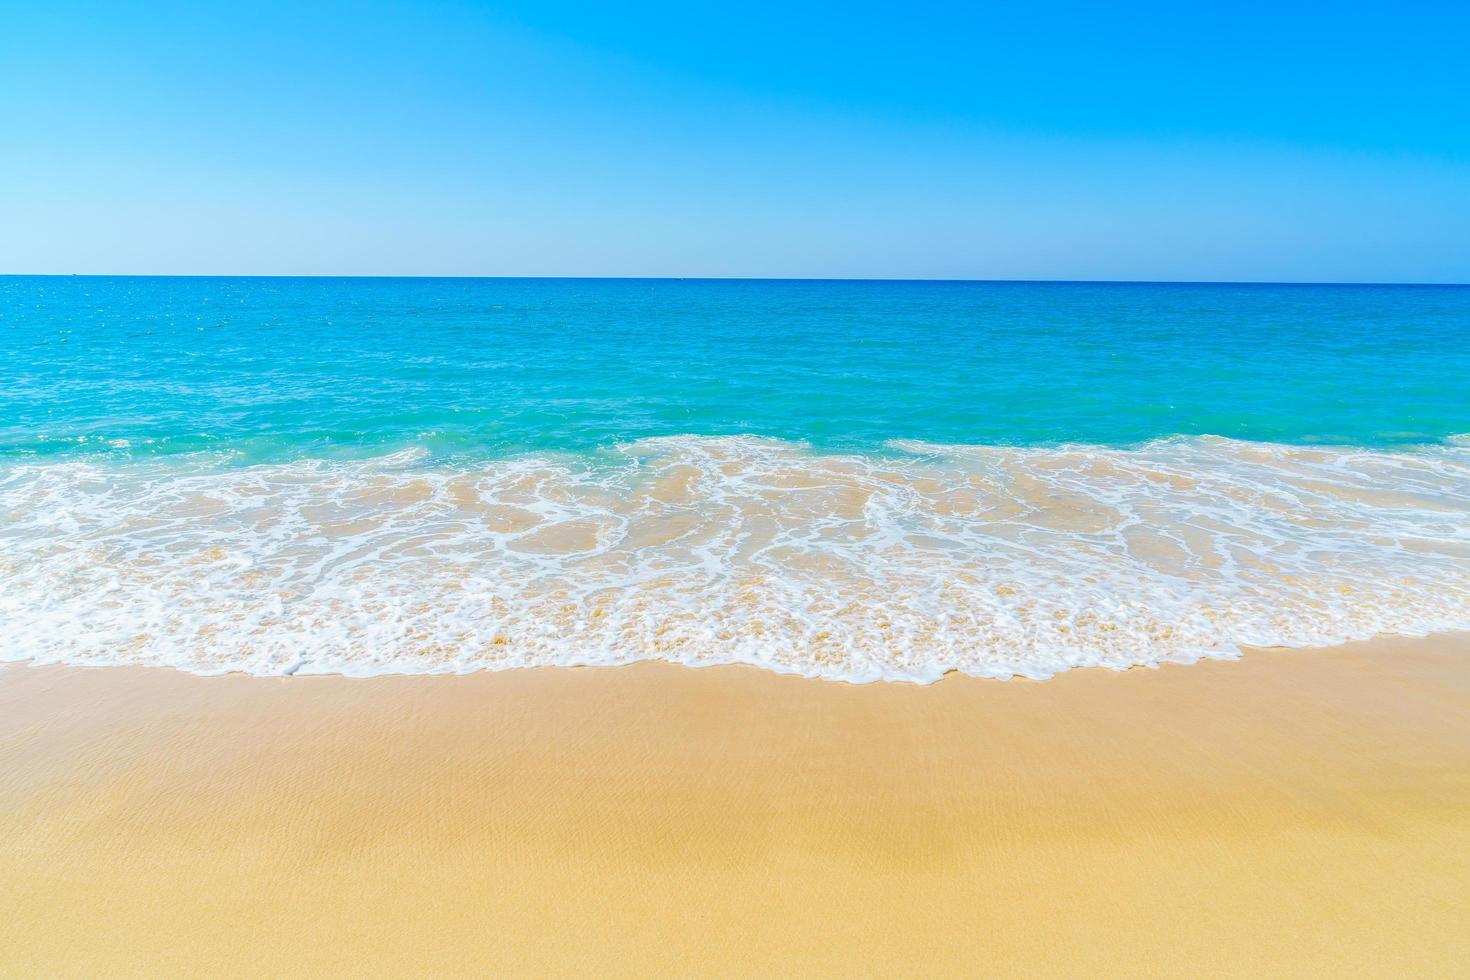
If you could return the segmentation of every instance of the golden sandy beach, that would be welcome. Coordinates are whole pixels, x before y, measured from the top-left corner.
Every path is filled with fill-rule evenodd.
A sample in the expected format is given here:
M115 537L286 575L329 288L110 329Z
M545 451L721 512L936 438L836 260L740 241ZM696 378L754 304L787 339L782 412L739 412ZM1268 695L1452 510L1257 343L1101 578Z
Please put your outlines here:
M730 667L696 670L664 664L429 677L197 677L161 669L0 668L0 975L774 975L1447 976L1470 971L1470 636L1422 640L1384 640L1321 651L1255 651L1239 661L1114 672L1081 669L1042 683L950 678L930 687L838 684Z

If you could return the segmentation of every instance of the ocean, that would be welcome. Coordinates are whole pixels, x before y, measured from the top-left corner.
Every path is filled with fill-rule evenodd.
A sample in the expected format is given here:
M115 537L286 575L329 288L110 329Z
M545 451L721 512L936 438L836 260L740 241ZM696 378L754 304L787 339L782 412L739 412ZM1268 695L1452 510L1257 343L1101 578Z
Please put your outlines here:
M199 672L433 672L664 659L696 665L733 662L834 679L931 681L952 670L989 677L1045 677L1074 666L1122 667L1234 655L1240 645L1297 646L1470 627L1470 287L962 282L0 277L0 658L80 664L163 664Z

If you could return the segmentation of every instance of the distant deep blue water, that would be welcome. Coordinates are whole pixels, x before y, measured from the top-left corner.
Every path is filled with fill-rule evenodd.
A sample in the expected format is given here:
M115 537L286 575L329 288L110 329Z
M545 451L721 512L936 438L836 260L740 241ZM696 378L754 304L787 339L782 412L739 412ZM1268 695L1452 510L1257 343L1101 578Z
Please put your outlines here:
M953 669L993 678L1228 656L1241 645L1315 645L1375 635L1470 628L1470 287L756 281L0 278L0 657L42 662L167 664L195 671L422 672L663 659L693 664L736 662L836 679L930 681Z
M818 448L871 451L896 438L971 445L1133 444L1165 436L1213 434L1244 440L1385 446L1438 440L1470 430L1470 287L1382 286L754 281L0 277L0 456L145 455L231 449L245 462L370 455L414 445L451 460L546 450L585 450L652 436L751 434L809 442Z

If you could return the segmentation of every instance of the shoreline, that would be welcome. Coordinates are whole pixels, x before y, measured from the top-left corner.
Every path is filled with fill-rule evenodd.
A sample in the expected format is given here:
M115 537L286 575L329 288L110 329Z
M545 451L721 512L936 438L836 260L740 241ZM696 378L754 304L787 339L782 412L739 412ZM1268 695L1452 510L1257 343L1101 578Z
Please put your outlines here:
M696 670L649 661L609 670L555 668L430 675L198 676L169 668L0 665L0 881L0 969L23 974L498 972L914 974L1179 973L1212 962L1220 973L1445 974L1470 957L1460 906L1470 889L1470 633L1418 639L1386 638L1322 649L1278 649L1149 670L1070 670L1041 683L999 684L959 674L936 684L835 684L738 665Z
M1280 653L1333 651L1340 648L1427 641L1470 644L1470 628L1410 633L1381 633L1365 639L1345 639L1327 643L1264 646L1245 644L1200 652L1191 659L1184 658L1119 664L1087 663L1070 666L1040 677L1016 672L1005 676L968 672L952 665L928 680L914 675L844 675L806 672L774 663L754 663L742 660L685 661L651 657L581 663L511 664L479 664L465 668L429 670L386 670L378 672L352 672L336 669L313 670L303 661L284 671L256 673L241 669L202 670L183 665L129 662L77 663L0 658L0 674L9 669L34 669L64 671L97 671L132 670L173 672L199 678L247 678L251 679L326 678L357 681L387 678L447 678L522 672L623 670L649 664L700 671L705 670L748 669L777 676L854 687L893 685L924 688L961 678L967 681L1041 683L1080 671L1117 674L1193 666L1210 662L1235 662L1246 658Z

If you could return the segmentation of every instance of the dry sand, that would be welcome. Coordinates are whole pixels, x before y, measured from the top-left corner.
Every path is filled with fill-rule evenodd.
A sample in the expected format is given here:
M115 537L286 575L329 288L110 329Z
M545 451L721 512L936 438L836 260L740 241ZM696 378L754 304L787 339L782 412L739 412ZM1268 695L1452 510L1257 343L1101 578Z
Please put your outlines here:
M932 687L841 685L733 667L696 670L662 664L436 677L196 677L159 669L0 668L0 975L368 974L807 975L1448 975L1470 971L1470 636L1251 653L1244 660L1114 673L1084 669L1041 683L950 678Z

